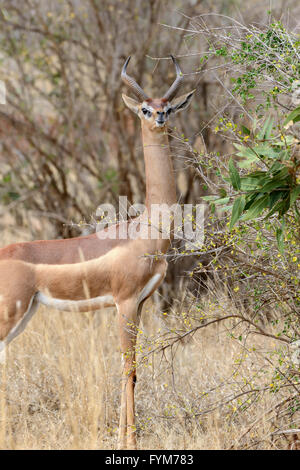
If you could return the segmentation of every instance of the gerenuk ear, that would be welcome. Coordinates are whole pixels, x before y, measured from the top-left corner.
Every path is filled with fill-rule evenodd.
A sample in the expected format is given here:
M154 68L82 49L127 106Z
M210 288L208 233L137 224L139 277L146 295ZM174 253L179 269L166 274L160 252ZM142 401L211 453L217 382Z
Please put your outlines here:
M139 103L135 100L131 98L124 94L122 94L122 97L124 102L127 107L135 113L138 114L139 109L138 107Z
M171 102L172 110L172 111L176 113L187 108L188 107L190 103L194 93L197 90L194 90L177 98L173 100L172 104Z

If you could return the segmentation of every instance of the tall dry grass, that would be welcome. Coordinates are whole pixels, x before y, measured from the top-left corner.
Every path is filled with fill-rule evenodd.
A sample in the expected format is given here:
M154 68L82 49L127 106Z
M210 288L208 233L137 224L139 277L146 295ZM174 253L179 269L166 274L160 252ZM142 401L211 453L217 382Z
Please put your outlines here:
M116 312L112 309L88 314L66 313L40 308L24 333L9 345L5 364L1 366L0 408L1 412L0 449L116 449L119 408L121 364ZM272 445L273 413L265 413L275 407L280 397L267 391L246 411L239 410L238 399L231 401L232 397L241 394L247 380L263 387L269 382L267 364L262 351L277 349L270 339L258 338L255 342L255 352L231 339L225 326L202 328L186 341L177 344L175 348L149 355L146 361L141 359L158 346L163 334L174 327L174 319L162 314L158 317L150 303L145 309L138 344L138 380L136 390L137 426L140 449L213 449L240 448L242 436L253 423L257 422L243 441L243 446L255 446L261 448L282 447L286 445L283 438Z

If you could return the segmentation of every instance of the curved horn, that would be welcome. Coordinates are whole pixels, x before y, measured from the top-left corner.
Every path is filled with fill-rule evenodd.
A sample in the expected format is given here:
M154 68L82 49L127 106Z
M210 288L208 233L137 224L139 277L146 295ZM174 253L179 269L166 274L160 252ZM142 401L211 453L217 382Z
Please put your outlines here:
M146 94L133 78L128 75L127 76L126 70L129 62L131 58L131 56L129 56L126 61L122 69L121 76L122 79L125 84L129 86L140 99L145 100L149 98Z
M176 72L176 78L175 80L169 89L165 94L163 98L169 101L171 101L175 96L184 79L183 75L178 63L175 58L171 55L172 60L175 66Z

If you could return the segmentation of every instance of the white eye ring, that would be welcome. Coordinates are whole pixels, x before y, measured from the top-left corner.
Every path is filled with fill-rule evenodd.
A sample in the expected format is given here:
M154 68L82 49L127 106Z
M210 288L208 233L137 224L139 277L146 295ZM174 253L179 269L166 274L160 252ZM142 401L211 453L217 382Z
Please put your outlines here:
M152 112L148 109L146 108L142 108L141 110L146 118L150 118L152 116Z

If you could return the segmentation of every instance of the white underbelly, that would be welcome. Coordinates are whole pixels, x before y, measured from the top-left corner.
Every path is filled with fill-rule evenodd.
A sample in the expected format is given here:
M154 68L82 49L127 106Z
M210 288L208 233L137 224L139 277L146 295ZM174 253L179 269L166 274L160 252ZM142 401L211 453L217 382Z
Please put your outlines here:
M48 296L42 292L38 292L36 298L38 302L46 306L55 308L55 309L63 311L83 311L96 310L100 308L115 306L115 302L112 295L106 295L84 300L78 300L58 299Z
M101 308L116 306L116 304L113 296L109 294L108 295L100 296L90 299L74 301L75 300L59 299L49 296L42 292L38 292L32 297L27 310L17 324L12 329L4 340L0 342L0 363L5 359L5 349L6 345L22 332L36 311L39 303L49 307L51 307L61 311L82 312L100 309ZM163 275L156 273L141 290L137 298L137 306L150 296L150 295L160 283Z

